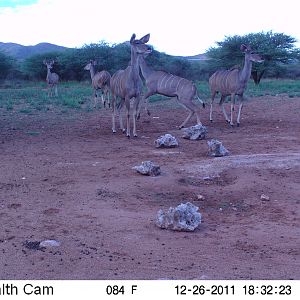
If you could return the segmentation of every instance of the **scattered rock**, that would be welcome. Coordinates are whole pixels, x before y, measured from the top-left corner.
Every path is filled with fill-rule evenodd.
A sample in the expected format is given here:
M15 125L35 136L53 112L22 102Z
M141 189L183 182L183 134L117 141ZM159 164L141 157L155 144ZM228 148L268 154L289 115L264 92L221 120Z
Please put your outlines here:
M183 131L184 135L182 137L186 139L195 140L200 140L205 139L206 135L208 131L206 127L202 125L196 125L188 128L183 129Z
M144 161L140 166L136 166L132 168L143 175L153 176L157 176L161 174L160 166L159 165L155 165L152 161Z
M198 196L197 194L197 199L200 200L205 200L205 197L203 195L199 194Z
M220 141L213 139L207 142L208 144L209 149L208 154L209 156L218 157L229 155L229 151L224 147Z
M160 137L156 140L155 141L155 147L158 148L170 148L177 147L178 145L178 143L175 137L170 134L166 134Z
M260 198L261 198L261 200L265 201L269 201L270 199L270 197L264 194L262 194Z
M43 240L45 241L41 241L39 245L41 247L58 247L62 244L58 241L54 240Z
M198 226L201 222L201 215L198 211L198 207L189 202L185 203L186 204L181 204L174 208L171 206L167 212L163 212L163 210L159 210L157 216L156 221L156 225L161 228L173 230L178 231L194 231Z
M40 246L40 241L31 241L25 240L27 241L23 242L23 247L24 245L27 249L34 250L44 250L44 248Z

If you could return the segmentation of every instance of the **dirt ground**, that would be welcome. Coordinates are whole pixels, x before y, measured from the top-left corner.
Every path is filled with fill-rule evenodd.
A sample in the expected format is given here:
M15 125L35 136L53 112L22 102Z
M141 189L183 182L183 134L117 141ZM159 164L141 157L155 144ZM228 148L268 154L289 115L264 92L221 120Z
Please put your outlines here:
M209 124L209 108L201 109L202 123L208 127L207 140L191 141L182 138L182 133L176 128L188 114L183 108L172 108L174 99L150 105L152 116L143 115L138 124L138 138L127 139L121 132L112 135L110 111L101 109L93 112L56 113L51 111L30 115L1 111L0 126L0 279L300 279L299 250L300 157L300 98L276 97L251 98L242 111L241 128L227 126L217 104L214 123ZM166 210L188 201L199 207L203 223L193 232L175 232L158 228L155 224L155 218L159 209ZM151 160L161 166L162 174L157 177L142 176L131 168L146 160ZM230 152L229 156L221 158L207 157L207 141L213 138L219 139ZM155 149L154 140L166 133L170 133L178 139L180 147L169 149ZM34 242L53 239L61 243L59 247L38 248ZM262 194L268 196L269 200L260 199Z

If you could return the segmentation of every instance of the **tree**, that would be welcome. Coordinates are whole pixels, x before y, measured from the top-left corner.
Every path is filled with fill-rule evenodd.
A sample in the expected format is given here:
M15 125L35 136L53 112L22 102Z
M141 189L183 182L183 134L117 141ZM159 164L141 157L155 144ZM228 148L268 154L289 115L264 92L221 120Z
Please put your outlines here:
M264 74L271 77L283 75L283 70L282 66L294 62L300 58L300 49L296 48L295 45L296 39L282 33L274 33L270 31L268 32L252 33L242 36L237 35L233 36L225 37L224 41L217 42L218 47L208 49L207 55L211 58L210 63L212 70L215 70L221 68L229 68L235 65L242 65L244 55L240 50L240 45L243 44L250 45L254 51L262 55L265 60L263 64L254 64L252 70L252 77L257 85Z
M5 79L9 73L13 68L14 66L14 62L13 58L9 56L2 52L0 52L0 79Z

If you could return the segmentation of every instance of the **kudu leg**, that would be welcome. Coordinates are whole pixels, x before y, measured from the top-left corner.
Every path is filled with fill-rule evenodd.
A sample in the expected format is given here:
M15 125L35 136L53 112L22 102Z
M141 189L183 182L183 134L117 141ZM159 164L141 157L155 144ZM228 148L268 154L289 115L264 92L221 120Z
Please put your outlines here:
M116 133L115 127L115 123L116 107L116 98L113 94L112 97L112 132L115 133Z
M232 94L231 97L231 107L230 105L231 109L230 124L232 126L234 126L233 119L234 110L235 100L235 94Z
M95 88L94 92L93 97L94 95L93 99L94 101L94 108L96 108L97 100L97 92Z
M237 119L237 125L239 128L240 124L240 120L241 112L243 105L243 96L239 96L239 103L240 101L239 107Z
M126 114L126 124L127 126L126 135L129 139L130 137L130 100L129 98L125 98L125 104L127 113Z
M197 124L199 125L203 125L202 124L200 120L200 116L197 110L199 108L191 101L193 100L187 101L184 104L183 102L179 100L179 101L184 107L190 111L188 116L185 120L179 127L179 129L183 128L189 120L190 120L192 116L196 113L197 120Z
M148 98L154 94L153 92L148 92L143 96L142 103L146 104L145 105L145 110L147 113L149 117L151 114L148 108L149 103ZM143 105L140 105L138 110L137 117L138 121L140 119L140 115L141 107Z
M140 112L139 105L140 101L140 97L139 96L135 98L133 106L133 133L134 137L137 137L136 122L138 116L139 110Z
M230 123L230 120L228 116L225 108L224 103L226 99L226 96L221 96L220 105L221 105L221 109L225 118L226 122Z
M192 111L190 111L188 116L185 120L179 127L179 129L183 129L181 128L185 127L186 124L191 118L194 114L194 112Z
M215 98L216 92L213 92L211 96L211 100L210 111L210 122L214 121L213 120L212 118L213 108L213 103Z
M122 110L124 104L124 100L122 99L121 98L117 111L118 109L119 118L120 128L122 131L122 133L126 133L124 132L126 131L123 123Z
M105 98L103 92L101 94L101 98L102 104L104 108L106 107L106 103Z

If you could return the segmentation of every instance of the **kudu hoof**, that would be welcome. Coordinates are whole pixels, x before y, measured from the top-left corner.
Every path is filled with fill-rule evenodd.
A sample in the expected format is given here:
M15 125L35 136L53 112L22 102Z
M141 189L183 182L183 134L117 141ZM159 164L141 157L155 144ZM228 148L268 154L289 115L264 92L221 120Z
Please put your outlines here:
M237 127L240 127L240 123L237 123Z
M205 103L202 104L203 108L205 108Z
M151 114L149 110L147 110L147 111L148 116L152 115Z

